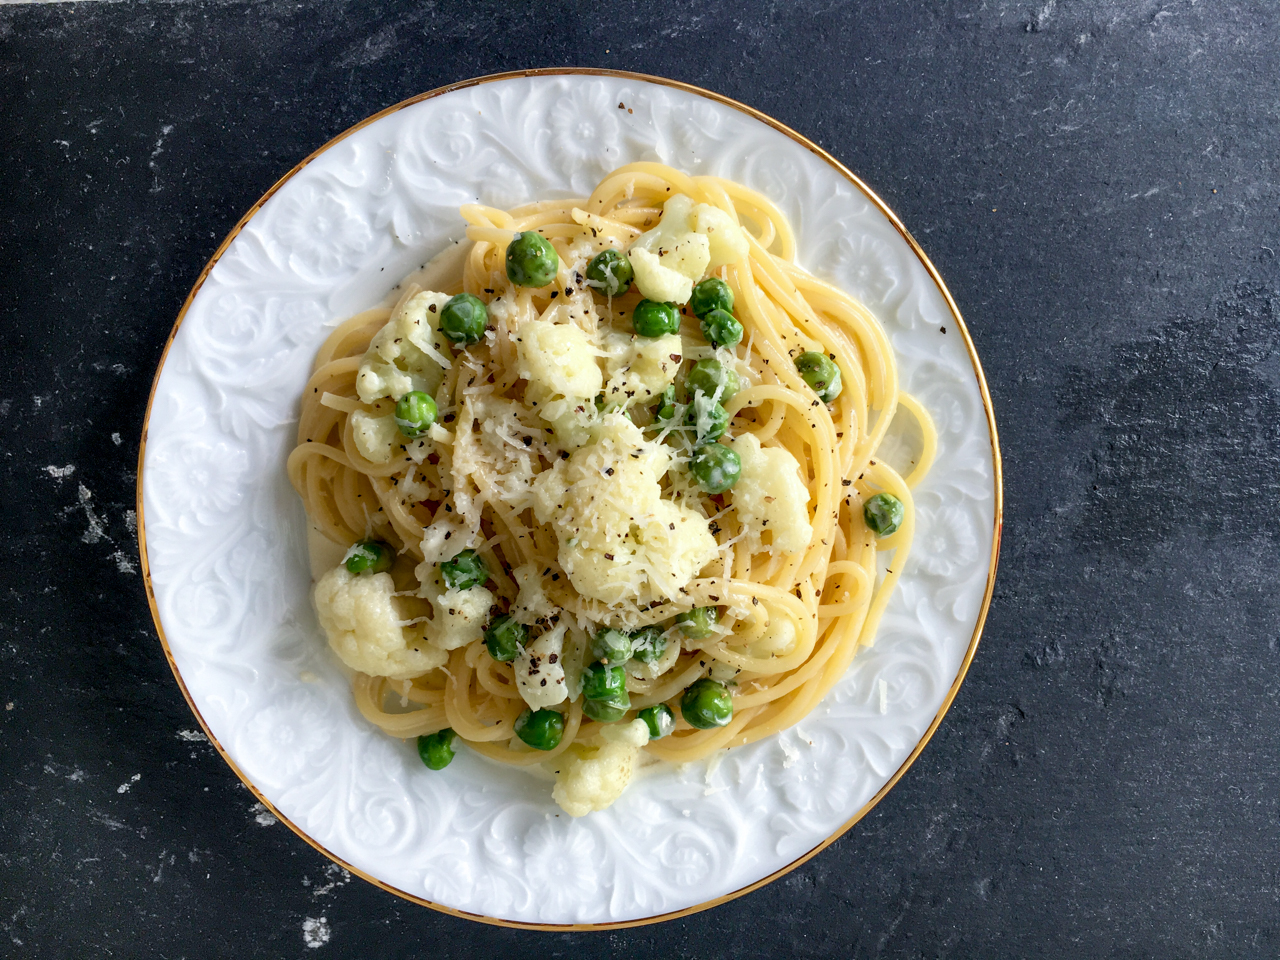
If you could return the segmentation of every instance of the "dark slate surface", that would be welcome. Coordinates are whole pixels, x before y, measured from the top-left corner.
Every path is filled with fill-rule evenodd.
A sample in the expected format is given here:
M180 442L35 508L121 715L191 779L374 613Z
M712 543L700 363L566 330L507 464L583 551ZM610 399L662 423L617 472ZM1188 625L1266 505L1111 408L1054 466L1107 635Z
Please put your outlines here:
M1280 596L1276 573L1280 535L1280 172L1280 11L1271 0L968 0L690 4L584 3L345 3L316 2L0 5L0 448L7 562L0 570L0 955L40 957L770 957L1273 957L1280 954ZM779 883L713 911L658 926L607 934L538 934L490 928L424 910L341 873L281 825L273 825L209 746L180 737L196 726L165 663L146 607L133 538L134 467L148 387L167 331L201 266L242 212L301 157L364 115L436 85L508 68L574 64L636 69L697 83L760 108L820 142L877 188L925 246L951 285L984 360L1004 441L1007 505L1003 564L985 637L968 680L938 735L891 795L845 838ZM303 938L310 917L330 938L312 950Z

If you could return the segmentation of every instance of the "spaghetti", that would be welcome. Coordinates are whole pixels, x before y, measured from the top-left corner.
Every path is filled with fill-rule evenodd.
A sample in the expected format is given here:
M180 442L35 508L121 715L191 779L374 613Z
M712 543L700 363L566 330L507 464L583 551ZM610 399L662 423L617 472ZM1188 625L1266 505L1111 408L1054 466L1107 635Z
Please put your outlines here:
M652 638L646 656L625 661L624 723L658 704L675 723L640 748L651 758L680 763L770 736L805 717L842 676L860 646L870 644L910 548L915 523L911 490L927 472L937 444L928 412L899 386L892 348L879 323L863 305L795 265L795 237L781 213L763 196L722 178L689 176L659 164L638 162L609 173L586 199L534 203L509 211L464 205L468 244L460 269L428 291L412 276L381 306L339 324L320 348L302 400L298 439L287 469L316 531L339 549L375 537L395 552L380 599L397 627L394 667L356 670L354 699L365 718L396 738L424 737L449 728L473 750L497 762L565 770L614 748L592 691L601 630ZM680 271L695 231L676 235L674 196L702 223L713 254L706 274L727 284L742 339L716 346L690 306L679 307L677 331L639 337L656 271ZM554 248L555 276L541 286L515 284L507 262L514 240L533 233ZM486 322L477 342L463 345L442 333L439 311L465 293L478 299ZM396 417L396 377L430 395L439 419L418 437ZM694 471L719 429L743 476L721 492ZM732 710L710 723L690 723L687 698L701 680L720 685ZM461 546L483 561L485 586L458 590L438 573ZM918 436L912 465L902 473L876 454L895 420ZM521 726L539 703L558 713L559 739L534 750ZM631 253L637 280L632 286L591 280L588 264L622 262L608 250ZM796 362L804 356L832 360L839 373L830 403ZM514 627L520 657L506 660L484 636L502 617ZM871 498L899 504L900 518L877 536ZM423 331L413 358L394 336L413 317ZM557 703L537 686L539 658L564 695ZM695 392L691 364L721 373ZM343 594L349 621L359 603ZM333 620L322 618L339 653ZM463 595L484 609L459 609ZM691 614L711 610L694 629Z

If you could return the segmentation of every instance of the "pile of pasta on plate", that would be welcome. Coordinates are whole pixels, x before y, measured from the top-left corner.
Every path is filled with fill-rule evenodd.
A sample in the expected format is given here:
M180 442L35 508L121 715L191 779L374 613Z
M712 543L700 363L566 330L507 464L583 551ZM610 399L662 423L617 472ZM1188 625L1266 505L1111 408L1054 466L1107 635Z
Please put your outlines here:
M461 742L485 758L553 773L555 802L576 817L611 805L646 762L686 762L772 735L803 718L842 675L860 646L869 643L909 548L914 524L910 490L929 467L935 439L928 415L898 384L893 352L877 320L855 300L797 267L792 229L766 198L733 182L640 162L608 174L588 199L536 202L510 211L464 205L468 243L402 282L384 305L346 320L323 343L303 396L298 441L287 468L311 520L316 612L333 651L352 672L355 701L364 717L394 737L414 739L426 768L442 770ZM876 453L894 422L910 421L914 456L897 470Z

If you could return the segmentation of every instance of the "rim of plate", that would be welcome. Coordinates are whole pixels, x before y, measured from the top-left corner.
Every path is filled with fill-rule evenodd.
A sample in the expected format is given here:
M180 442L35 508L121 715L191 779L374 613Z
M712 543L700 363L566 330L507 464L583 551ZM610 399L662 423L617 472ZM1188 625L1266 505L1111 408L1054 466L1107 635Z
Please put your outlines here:
M957 696L977 648L992 598L1002 536L1003 489L1001 456L992 401L979 357L959 308L939 272L897 215L870 187L831 154L801 134L764 113L731 98L681 81L627 71L599 68L530 68L487 75L442 86L396 103L352 125L304 158L266 191L237 222L201 270L185 300L168 335L151 386L143 424L136 471L137 539L147 600L164 654L187 704L217 752L258 801L305 842L343 868L391 894L445 914L502 927L551 931L615 930L658 923L704 911L757 890L807 862L850 830L891 790L924 749ZM210 272L251 219L290 180L315 159L370 124L413 105L456 91L492 82L536 76L605 76L645 82L689 92L737 110L775 129L820 158L856 187L888 220L906 242L940 292L963 338L978 385L991 441L994 495L994 516L991 558L983 597L975 627L959 669L934 718L909 755L870 800L822 842L784 866L739 889L692 906L644 918L608 922L560 924L507 920L452 908L400 890L341 859L285 816L245 775L213 733L197 707L178 668L159 615L146 546L143 474L150 419L161 374L178 330Z

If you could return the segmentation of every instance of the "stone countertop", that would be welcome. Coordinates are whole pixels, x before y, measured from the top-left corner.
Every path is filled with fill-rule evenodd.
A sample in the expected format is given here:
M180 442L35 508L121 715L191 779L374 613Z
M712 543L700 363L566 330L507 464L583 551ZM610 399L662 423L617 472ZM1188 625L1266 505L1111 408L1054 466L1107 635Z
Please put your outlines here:
M8 560L0 576L0 955L42 957L624 957L634 960L776 957L1272 957L1280 953L1280 177L1280 8L1268 0L932 0L926 3L704 3L662 11L647 4L255 2L0 4L0 344L0 475ZM612 934L532 933L484 926L420 908L345 874L267 814L201 736L164 659L145 600L134 537L135 462L150 381L170 326L201 267L243 212L302 157L368 113L438 85L510 68L595 65L664 75L715 90L767 112L833 152L884 197L931 255L966 316L994 397L1006 468L1004 556L984 637L966 683L933 741L886 799L840 841L780 881L706 913Z

